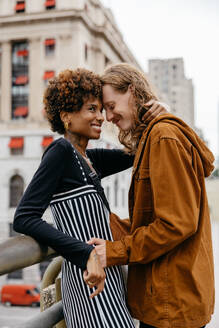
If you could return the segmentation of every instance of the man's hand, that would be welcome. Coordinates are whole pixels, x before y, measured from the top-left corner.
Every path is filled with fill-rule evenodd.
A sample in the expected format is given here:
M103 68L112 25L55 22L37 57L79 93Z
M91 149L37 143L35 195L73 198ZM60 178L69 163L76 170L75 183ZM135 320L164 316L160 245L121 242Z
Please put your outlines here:
M147 111L144 115L143 114L142 120L144 123L148 123L156 117L156 116L167 113L170 111L170 107L166 104L155 100L153 99L149 100L144 106L149 109Z
M87 268L84 272L83 274L83 278L86 284L91 288L96 287L96 290L90 295L90 299L102 292L104 288L104 284L105 278L106 276L102 265L101 265L99 257L95 249L90 253L90 254L89 258L87 262Z
M106 241L102 239L98 238L91 238L87 243L95 246L96 253L98 254L101 264L104 267L106 267Z

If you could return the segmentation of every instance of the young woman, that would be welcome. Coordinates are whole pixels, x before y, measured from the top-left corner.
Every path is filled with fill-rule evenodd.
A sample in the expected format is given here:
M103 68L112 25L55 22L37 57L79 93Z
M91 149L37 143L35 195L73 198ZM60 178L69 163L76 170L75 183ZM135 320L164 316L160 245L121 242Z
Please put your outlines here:
M122 238L116 241L106 241L96 238L91 239L89 243L94 244L103 266L112 267L116 265L129 264L128 281L128 305L133 317L141 321L140 327L155 327L159 328L170 327L202 327L210 321L214 306L214 276L210 220L204 180L205 176L209 176L213 168L213 156L204 143L183 121L170 114L165 114L154 119L146 127L141 121L141 117L146 109L144 104L150 100L156 98L145 76L135 68L127 64L119 64L108 68L102 77L103 87L103 104L106 111L106 118L118 126L120 130L120 141L125 145L128 152L135 155L131 185L129 193L129 203L130 221L120 222ZM119 222L115 222L118 231Z
M86 149L89 139L99 139L103 122L102 107L102 85L99 77L93 73L84 69L78 69L74 71L66 70L50 81L44 96L45 111L52 129L65 137L56 140L46 149L40 165L26 191L15 213L14 230L31 236L40 242L51 247L64 257L62 272L62 295L65 320L68 327L83 328L87 327L91 328L104 327L110 328L135 327L126 306L124 286L120 267L113 267L106 270L105 287L103 291L105 274L94 248L85 242L94 236L110 240L112 237L109 225L109 209L100 183L100 179L128 168L133 165L133 158L120 150ZM40 218L50 204L56 228L53 227ZM163 109L159 104L153 103L151 111L157 113ZM96 285L97 289L89 289Z

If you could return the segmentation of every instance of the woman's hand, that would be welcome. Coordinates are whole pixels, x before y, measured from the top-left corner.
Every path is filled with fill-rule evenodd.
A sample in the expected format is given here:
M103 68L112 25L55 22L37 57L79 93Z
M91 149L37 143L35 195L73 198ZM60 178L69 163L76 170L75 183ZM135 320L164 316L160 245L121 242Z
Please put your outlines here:
M155 100L153 99L149 100L144 106L148 108L147 112L143 115L142 120L144 123L148 123L157 116L163 114L167 113L170 111L170 107L166 104Z
M102 239L98 238L91 238L87 243L95 246L96 253L98 254L100 261L101 265L104 267L106 267L106 241Z
M86 284L91 288L96 287L96 290L90 295L90 299L102 292L104 288L104 284L105 278L106 276L102 265L101 265L99 257L95 249L90 253L90 254L89 258L87 262L87 268L84 272L83 274L83 278Z

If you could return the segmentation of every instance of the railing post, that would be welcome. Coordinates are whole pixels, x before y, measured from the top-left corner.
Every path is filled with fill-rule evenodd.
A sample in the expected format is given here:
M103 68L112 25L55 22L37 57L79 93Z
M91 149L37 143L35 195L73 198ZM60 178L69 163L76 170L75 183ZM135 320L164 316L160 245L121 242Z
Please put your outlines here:
M45 272L41 283L41 294L40 292L41 298L40 303L41 311L42 311L47 308L51 304L45 304L46 300L50 300L54 296L52 295L48 295L52 293L52 289L48 290L47 289L48 286L52 287L52 285L54 285L55 293L55 298L51 301L54 302L54 303L61 300L61 291L60 280L61 279L57 278L61 270L63 259L62 257L57 257L50 263ZM66 328L65 322L63 318L62 319L56 326L56 328Z

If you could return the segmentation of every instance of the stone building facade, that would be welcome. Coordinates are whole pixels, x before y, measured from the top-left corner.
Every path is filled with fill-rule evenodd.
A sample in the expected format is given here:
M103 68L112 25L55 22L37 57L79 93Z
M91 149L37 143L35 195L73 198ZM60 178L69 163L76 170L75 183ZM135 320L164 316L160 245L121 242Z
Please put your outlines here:
M50 142L58 136L50 131L43 114L43 105L42 101L43 93L49 79L56 75L62 70L68 68L84 67L101 73L108 64L125 61L139 66L137 62L125 43L110 11L103 6L99 0L36 0L16 1L0 0L0 182L0 242L13 235L12 222L15 209L20 198L39 164L43 152ZM103 183L113 211L117 212L122 217L127 216L127 193L130 176L130 171L126 171L118 175L105 179ZM40 267L37 265L14 274L0 277L0 285L9 282L40 282ZM90 142L90 147L118 147L117 130L110 124L105 124L101 139L98 143L94 141ZM51 217L48 209L44 216L50 221Z

